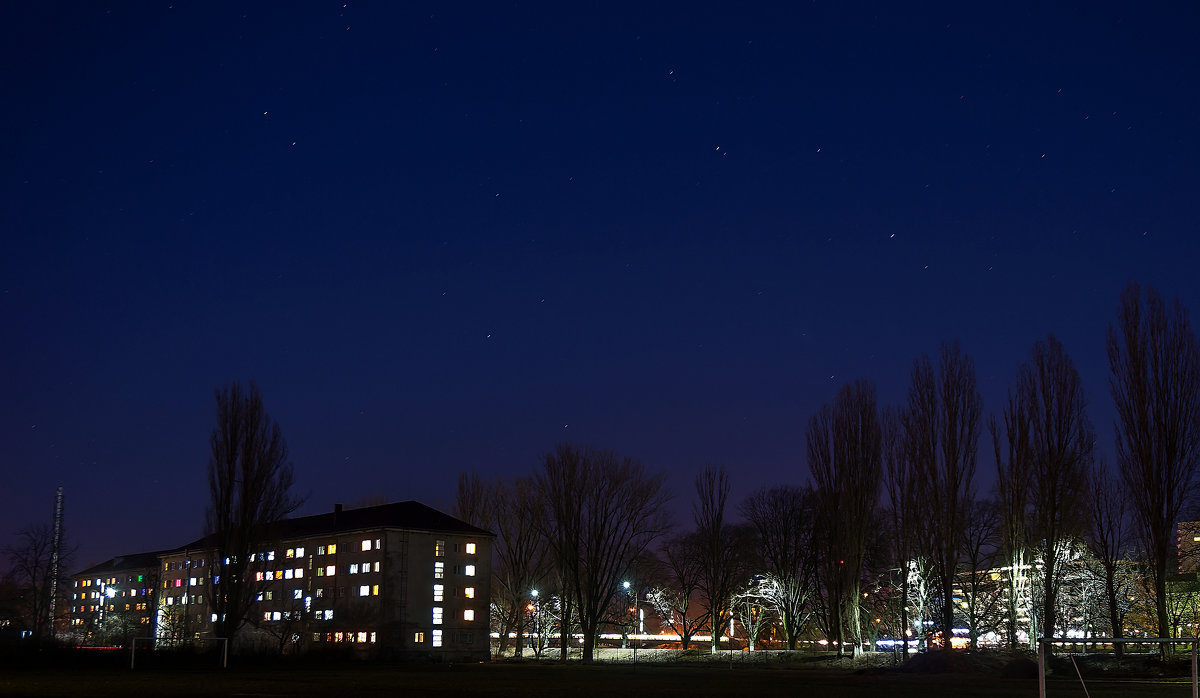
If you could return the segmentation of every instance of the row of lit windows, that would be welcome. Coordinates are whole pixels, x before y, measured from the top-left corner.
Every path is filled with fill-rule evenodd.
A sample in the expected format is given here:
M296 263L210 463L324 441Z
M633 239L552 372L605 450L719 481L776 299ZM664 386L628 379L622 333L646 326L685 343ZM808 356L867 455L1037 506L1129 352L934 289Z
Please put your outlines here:
M431 631L431 643L433 647L441 647L443 644L443 631L439 629L435 629ZM423 644L425 641L425 633L422 631L418 631L414 633L414 643L419 644Z
M195 561L188 559L189 560L175 561L167 561L163 563L163 571L181 570L196 567L204 567L206 563L204 559L200 559Z
M303 578L304 574L303 568L289 568L284 570L274 570L260 571L256 572L256 581L269 581L281 579L298 579Z
M454 552L464 552L465 554L472 555L476 554L477 547L475 542L468 542L464 544L455 543L454 548ZM434 553L435 557L441 557L445 556L446 550L446 540L436 539Z
M459 565L454 568L455 574L462 574L466 576L476 576L476 565ZM445 576L445 563L438 561L434 561L434 579L443 579Z
M442 647L444 638L442 629L433 629L430 633L430 638L432 647ZM466 645L471 645L474 641L474 633L468 632L463 632L455 636L460 643ZM426 640L426 633L423 631L415 631L413 638L415 644L424 644Z
M184 586L185 578L177 578L173 580L163 580L162 587L164 590L172 587L178 588ZM187 579L187 586L203 586L205 582L205 577L192 577ZM219 576L215 581L219 582Z
M375 643L377 637L376 632L334 632L324 633L314 632L312 638L314 642L330 642L339 643L343 642L358 643Z
M433 584L433 602L440 602L444 600L444 593L445 589L443 584ZM468 586L462 589L462 593L465 598L471 599L475 598L475 587Z
M432 625L443 625L444 609L440 606L434 606L432 609ZM462 619L465 621L475 621L475 613L473 609L464 609Z
M148 594L148 589L131 589L118 592L120 597L135 597L140 595L144 596ZM88 598L100 598L103 594L99 591L89 591L91 592L73 593L72 600L76 600ZM106 594L111 597L118 595L116 590L110 590L111 593Z

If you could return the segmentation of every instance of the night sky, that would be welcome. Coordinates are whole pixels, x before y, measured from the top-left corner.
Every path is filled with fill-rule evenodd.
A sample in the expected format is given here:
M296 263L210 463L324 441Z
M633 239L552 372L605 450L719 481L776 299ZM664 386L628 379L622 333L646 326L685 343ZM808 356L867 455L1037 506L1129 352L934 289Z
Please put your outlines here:
M1052 331L1062 339L1085 380L1102 455L1113 451L1104 337L1130 278L1182 299L1199 323L1200 6L1195 3L999 3L769 3L765 6L598 4L582 13L571 3L171 3L5 2L0 10L0 328L0 547L23 526L50 522L55 487L65 487L68 536L80 546L73 569L120 554L178 545L201 534L215 387L254 378L288 441L307 515L381 496L451 508L458 473L525 474L559 441L609 448L668 473L680 519L690 517L694 476L709 462L734 472L736 501L763 485L805 482L804 424L845 380L873 379L885 404L903 400L913 359L956 337L976 362L986 413L996 413L1032 344ZM983 434L979 488L993 482L990 438Z

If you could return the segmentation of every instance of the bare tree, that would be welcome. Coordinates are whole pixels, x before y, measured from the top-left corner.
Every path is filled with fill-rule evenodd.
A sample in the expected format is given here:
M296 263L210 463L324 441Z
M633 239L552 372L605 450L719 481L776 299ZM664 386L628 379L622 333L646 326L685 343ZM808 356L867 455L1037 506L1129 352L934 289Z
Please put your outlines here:
M993 629L1001 595L992 579L992 568L998 552L999 522L999 511L994 502L977 499L973 504L972 513L968 519L964 533L964 568L962 574L962 600L961 605L966 621L970 650L978 649L979 636Z
M1119 415L1115 424L1118 468L1130 494L1132 508L1151 568L1159 635L1166 638L1172 629L1167 607L1167 578L1175 566L1175 526L1182 506L1193 489L1200 460L1200 351L1185 308L1177 298L1169 307L1154 288L1146 288L1144 306L1140 286L1129 283L1122 295L1117 327L1109 327L1107 346L1110 369L1110 389Z
M1029 571L1028 510L1028 479L1031 466L1030 443L1028 434L1029 422L1021 416L1018 401L1011 394L1003 415L1004 423L1003 432L994 416L988 421L992 436L997 470L996 497L999 510L1001 548L1004 559L1003 571L1006 588L1006 634L1009 647L1016 648L1018 644L1018 620L1029 594Z
M1128 606L1128 574L1122 574L1129 532L1128 525L1127 497L1102 464L1093 468L1090 481L1090 497L1091 520L1087 539L1089 548L1099 568L1099 575L1102 579L1112 637L1123 637L1124 621ZM1116 644L1113 649L1119 658L1123 652L1123 644Z
M819 413L811 418L806 434L808 462L822 514L821 519L827 526L825 542L828 550L823 567L826 587L829 591L828 608L832 613L830 630L837 637L839 657L844 651L844 632L847 628L857 647L862 637L859 597L868 540L872 527L879 490L882 466L882 434L874 385L862 380L841 387L832 405L825 405Z
M770 581L762 575L756 575L733 599L733 612L742 625L747 635L748 651L753 652L759 639L765 631L773 626L779 620L774 611L775 605L766 598L762 585Z
M703 543L697 533L693 532L671 538L660 548L659 557L661 584L653 585L646 596L658 617L681 638L682 649L689 650L692 636L709 627L709 612L697 613L695 599L700 594L703 576L701 547Z
M915 464L903 431L904 418L900 412L893 408L883 410L882 423L882 449L885 468L885 483L889 506L891 555L895 570L899 577L900 596L899 605L901 636L903 643L903 654L906 658L909 650L907 635L912 626L909 617L910 581L910 561L913 555L915 539L925 516L917 501L917 477L914 471Z
M486 483L474 474L462 474L459 479L455 516L497 534L492 550L495 561L493 568L493 603L500 612L500 652L506 649L508 632L515 631L516 637L515 656L522 656L526 626L531 619L526 609L533 597L532 593L544 580L549 570L550 558L546 539L538 529L537 518L543 508L537 488L529 477L518 477L508 484L503 481Z
M564 444L545 456L542 469L537 473L536 482L546 508L543 522L556 564L564 582L565 596L571 597L583 636L583 662L590 663L593 659L599 628L617 594L620 582L633 563L652 542L667 531L668 521L664 507L669 498L660 475L650 475L642 465L608 451L590 449L582 450Z
M210 501L206 513L206 529L215 542L215 557L209 591L217 636L229 638L231 646L255 599L254 581L250 574L251 555L255 545L270 539L269 527L297 509L304 499L292 496L293 474L286 445L278 424L266 413L258 386L252 381L246 390L236 381L225 388L216 390L217 422L210 437L211 453L208 470Z
M954 588L962 552L963 533L973 495L973 480L976 464L982 399L977 391L973 361L954 343L943 343L937 372L928 356L920 357L914 364L905 421L905 434L917 467L919 483L927 509L928 528L921 546L933 565L940 613L937 624L942 636L943 648L950 648L954 621Z
M1041 635L1052 638L1057 628L1058 593L1063 575L1057 566L1064 558L1066 548L1082 534L1086 521L1080 504L1087 500L1087 477L1092 465L1094 433L1086 414L1086 400L1078 373L1062 345L1052 334L1034 345L1029 360L1018 368L1016 393L1010 396L1005 419L1017 420L1017 432L1024 434L1029 444L1018 447L1028 457L1027 486L1032 533L1040 551L1042 588Z
M748 498L741 506L741 514L757 533L763 568L755 594L778 616L788 650L794 650L798 639L812 611L812 599L816 585L816 549L814 534L817 514L814 492L809 488L778 486L760 490Z
M723 468L709 465L696 479L698 502L693 509L698 559L701 570L701 588L711 630L711 650L717 651L719 643L719 629L725 626L725 620L730 616L732 597L745 580L746 574L742 567L736 538L725 521L726 504L730 487L728 475Z
M58 579L54 579L54 566L52 562L54 536L52 527L46 523L21 529L18 534L18 542L5 548L3 552L9 564L8 580L13 584L12 593L16 595L9 599L22 622L31 633L35 642L51 641L54 636L54 624L67 616L68 604L63 602L69 579L63 571L67 569L70 556L70 551L59 552ZM56 592L60 598L55 604L53 596ZM52 619L51 610L57 610Z
M494 526L496 495L491 484L485 482L477 473L461 472L457 484L455 504L452 510L452 515L461 520L481 528L492 530Z

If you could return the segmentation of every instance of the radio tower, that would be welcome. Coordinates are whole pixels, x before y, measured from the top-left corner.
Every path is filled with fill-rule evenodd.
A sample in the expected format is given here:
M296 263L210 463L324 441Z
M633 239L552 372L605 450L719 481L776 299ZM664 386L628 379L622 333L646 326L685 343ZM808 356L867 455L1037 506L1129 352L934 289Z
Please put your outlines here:
M57 597L57 584L59 577L59 563L63 532L63 513L64 503L63 488L59 486L56 493L50 568L49 590L48 619L51 637L55 636L56 605Z

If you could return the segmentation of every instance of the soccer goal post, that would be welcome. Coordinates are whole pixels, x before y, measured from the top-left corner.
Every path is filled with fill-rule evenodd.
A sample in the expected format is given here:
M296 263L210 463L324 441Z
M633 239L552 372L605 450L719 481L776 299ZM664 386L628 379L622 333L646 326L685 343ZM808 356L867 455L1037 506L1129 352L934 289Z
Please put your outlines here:
M1155 644L1159 645L1168 644L1183 644L1190 645L1191 667L1191 682L1193 698L1200 698L1200 682L1198 682L1198 644L1200 644L1200 637L1192 638L1121 638L1101 637L1079 638L1044 638L1038 638L1039 698L1046 698L1046 660L1047 648L1052 645L1103 644Z
M228 638L221 637L212 638L169 639L149 637L136 637L131 644L130 669L135 670L139 644L143 646L143 653L147 650L152 651L157 648L168 647L172 649L178 649L185 646L190 647L200 643L215 643L219 648L218 656L221 668L227 668L228 660Z

